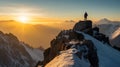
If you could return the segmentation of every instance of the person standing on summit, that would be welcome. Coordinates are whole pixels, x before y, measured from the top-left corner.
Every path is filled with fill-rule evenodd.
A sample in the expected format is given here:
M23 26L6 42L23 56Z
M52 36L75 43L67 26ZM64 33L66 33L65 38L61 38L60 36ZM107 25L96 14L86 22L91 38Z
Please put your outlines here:
M84 14L84 20L87 20L87 17L88 15L86 11Z

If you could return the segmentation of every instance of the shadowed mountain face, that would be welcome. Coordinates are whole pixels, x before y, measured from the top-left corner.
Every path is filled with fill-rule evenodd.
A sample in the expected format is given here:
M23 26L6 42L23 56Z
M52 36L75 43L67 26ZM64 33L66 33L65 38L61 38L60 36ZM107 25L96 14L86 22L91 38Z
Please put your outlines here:
M99 21L95 23L100 29L100 32L105 34L111 38L113 33L120 27L120 21L111 21L105 18L103 19L102 19Z
M120 40L119 36L120 34L120 21L111 21L107 19L103 19L99 21L95 24L99 27L101 33L103 33L107 35L108 36L109 36L111 42L111 46L112 45L120 46L119 42Z
M8 34L4 34L4 33L0 31L0 67L31 67L35 66L35 65L38 60L42 60L43 58L42 53L43 51L39 49L35 48L37 49L35 49L29 46L24 43L19 41L17 37L10 33Z

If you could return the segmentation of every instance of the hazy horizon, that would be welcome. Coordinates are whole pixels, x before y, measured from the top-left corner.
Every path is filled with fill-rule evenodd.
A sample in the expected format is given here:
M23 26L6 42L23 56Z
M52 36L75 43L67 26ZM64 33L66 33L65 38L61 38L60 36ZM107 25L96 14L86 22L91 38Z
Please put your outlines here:
M118 0L28 0L1 0L0 3L0 31L2 31L6 33L12 33L17 36L20 40L33 46L34 47L42 46L44 47L48 47L49 44L52 39L54 39L57 34L62 30L67 29L72 29L72 28L76 22L77 23L80 20L84 20L84 14L86 10L88 14L88 20L93 20L91 21L96 22L104 18L107 18L108 20L115 21L120 21L120 14L119 16L120 11L119 7L120 5L120 1Z

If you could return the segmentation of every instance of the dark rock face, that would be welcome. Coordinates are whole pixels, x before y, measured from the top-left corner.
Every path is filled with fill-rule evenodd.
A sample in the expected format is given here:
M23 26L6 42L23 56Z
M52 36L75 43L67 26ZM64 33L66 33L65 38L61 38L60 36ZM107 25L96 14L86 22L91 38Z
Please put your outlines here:
M119 51L120 51L120 47L114 46L113 47L113 48Z
M65 43L70 41L72 39L77 39L77 34L71 30L63 30L65 31L61 31L56 38L55 40L54 38L51 42L51 47L45 50L44 55L45 58L44 59L43 65L44 65L50 61L59 54L60 51L65 50L67 45ZM82 35L81 39L83 37ZM79 37L80 39L80 36Z
M99 28L98 27L94 27L92 30L96 32L99 32Z
M99 28L98 27L94 27L93 29L92 27L93 35L92 36L98 40L105 44L106 43L111 46L110 44L109 37L108 37L104 34L99 32Z
M80 21L77 23L75 25L73 29L73 30L77 31L81 31L86 33L92 35L92 21L88 20L84 21Z
M51 42L51 47L45 50L44 55L45 58L44 59L43 65L47 64L48 62L52 60L52 59L58 55L59 55L59 52L63 50L66 50L68 46L66 43L73 39L77 39L82 40L84 39L84 37L81 33L81 35L79 35L75 32L72 30L63 30L65 31L61 31L56 38L57 39L53 39Z
M120 51L120 47L114 46L113 47L113 48L119 51Z
M10 33L9 34L5 34L1 32L0 33L0 66L3 67L25 67L23 66L28 67L33 67L34 63L35 65L34 61L28 53L25 48L22 44L23 43L19 41L17 37Z

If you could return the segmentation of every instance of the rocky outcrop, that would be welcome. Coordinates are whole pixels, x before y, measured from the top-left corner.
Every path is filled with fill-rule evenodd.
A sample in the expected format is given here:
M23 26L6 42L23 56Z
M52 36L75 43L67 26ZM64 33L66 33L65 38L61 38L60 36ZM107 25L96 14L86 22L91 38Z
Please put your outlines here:
M56 38L51 41L51 47L45 50L44 55L44 61L42 63L44 67L47 63L48 63L58 55L60 54L60 51L69 50L67 49L74 48L79 49L79 47L85 46L89 49L88 50L87 52L88 52L85 56L91 63L92 67L94 63L95 64L98 65L98 59L96 51L97 50L93 47L95 47L93 43L92 42L92 41L84 39L84 36L83 35L72 30L63 30L65 31L61 31ZM80 59L82 56L82 51L78 52L76 54ZM93 58L91 59L95 58L97 59L93 61L93 60L90 59ZM96 67L98 66L93 66Z
M120 51L120 47L114 46L113 47L113 48L119 51Z
M56 35L56 38L51 41L50 46L49 48L45 50L44 55L44 60L41 64L44 66L48 63L58 55L59 55L61 51L64 51L69 49L74 48L78 50L79 50L76 54L81 60L82 56L88 60L89 60L89 61L91 65L91 67L99 67L99 60L97 54L97 50L92 41L90 40L86 40L83 34L81 33L77 33L79 32L83 32L90 35L100 41L103 41L103 43L108 43L109 45L109 38L105 37L107 36L99 32L99 28L97 27L92 28L92 21L88 20L84 21L80 21L74 25L76 26L72 27L74 28L69 30L64 30L59 33L57 37ZM83 55L84 53L84 57Z
M92 35L92 21L91 20L88 20L84 21L80 21L77 23L75 25L73 29L73 30L77 31L81 31L88 34Z
M60 51L68 49L67 48L67 44L66 43L73 39L77 39L77 34L71 30L63 30L65 31L61 31L56 38L57 39L53 39L51 42L51 47L45 50L44 55L45 59L44 57L44 61L43 64L45 65L46 64L59 54ZM82 39L82 36L81 37ZM80 37L79 36L79 38L80 38Z
M92 27L93 35L92 36L98 40L105 44L107 44L111 46L110 44L109 37L104 34L99 32L99 28L98 27L94 27L93 29Z

